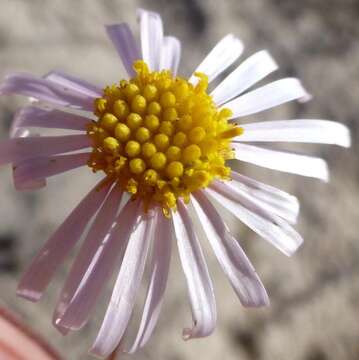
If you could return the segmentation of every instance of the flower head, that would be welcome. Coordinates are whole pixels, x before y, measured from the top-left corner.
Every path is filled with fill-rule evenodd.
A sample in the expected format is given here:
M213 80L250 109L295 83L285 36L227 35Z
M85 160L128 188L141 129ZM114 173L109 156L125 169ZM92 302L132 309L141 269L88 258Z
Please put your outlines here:
M199 80L195 86L184 78L173 77L169 70L155 71L151 72L143 60L134 62L135 77L128 81L122 80L119 84L106 87L103 96L95 100L95 110L98 120L88 125L88 132L93 144L93 150L88 164L95 172L100 170L120 184L121 188L131 194L133 198L141 198L146 208L158 203L167 215L176 208L177 200L183 198L187 203L191 193L206 187L216 179L229 179L230 170L225 161L234 157L229 141L242 133L242 129L228 121L232 111L226 108L219 110L207 92L208 79L205 74L197 73Z
M107 356L119 346L122 351L134 352L148 341L157 323L166 286L174 234L188 287L193 320L193 327L184 329L184 339L207 336L215 329L216 309L211 279L189 211L192 207L220 264L243 305L255 307L267 305L269 301L266 291L248 258L222 218L217 208L224 208L286 255L292 255L303 241L293 227L299 211L299 203L295 197L231 170L226 160L234 159L281 171L327 180L329 172L323 159L255 146L247 142L299 142L335 144L348 147L350 143L349 130L342 125L331 121L298 119L238 124L239 118L260 112L292 100L306 100L310 97L298 80L293 78L282 79L247 92L252 86L277 69L276 63L266 51L255 53L243 62L209 92L207 84L215 84L217 77L238 59L244 49L241 41L232 35L225 36L205 58L188 80L177 74L180 57L180 43L176 38L163 36L162 22L159 14L140 10L141 52L128 24L107 26L107 33L118 51L130 80L118 79L102 89L77 78L58 72L51 72L42 78L24 74L10 74L0 86L0 95L20 94L34 99L32 104L16 112L11 132L11 138L0 143L0 164L12 163L15 187L20 190L43 188L48 177L82 166L103 174L102 178L66 219L47 242L20 281L18 294L33 301L39 300L55 272L81 237L85 237L54 311L53 324L64 334L81 328L86 324L104 286L120 263L119 272L103 323L91 351L99 356ZM122 345L133 310L136 297L143 275L149 257L150 277L140 325L136 335L129 347ZM77 131L81 133L62 136L39 136L31 131L33 127L56 128Z

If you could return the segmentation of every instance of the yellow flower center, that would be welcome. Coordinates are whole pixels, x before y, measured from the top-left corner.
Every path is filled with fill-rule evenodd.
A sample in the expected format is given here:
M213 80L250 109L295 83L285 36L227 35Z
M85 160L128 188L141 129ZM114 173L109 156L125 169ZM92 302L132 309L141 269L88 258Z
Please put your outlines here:
M134 198L140 197L148 207L153 201L163 207L164 214L168 214L170 209L176 207L177 199L182 198L187 202L191 192L206 187L215 179L228 179L230 170L224 162L234 156L230 147L231 138L241 134L243 129L227 122L232 112L228 109L218 110L211 97L207 94L208 80L206 75L198 73L199 83L194 86L185 79L172 76L170 71L150 72L144 61L135 61L134 66L136 76L129 81L123 80L118 84L106 87L102 97L95 100L95 115L99 118L89 125L87 132L93 143L93 150L88 164L94 172L103 171L108 177L116 180L124 190L132 194Z

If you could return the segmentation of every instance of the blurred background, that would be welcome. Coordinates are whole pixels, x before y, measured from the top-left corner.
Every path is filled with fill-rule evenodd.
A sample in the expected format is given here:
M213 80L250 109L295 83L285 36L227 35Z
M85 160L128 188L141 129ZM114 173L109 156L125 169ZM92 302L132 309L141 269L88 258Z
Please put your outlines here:
M1 0L0 23L0 77L11 71L23 71L41 75L52 69L60 69L101 85L119 80L124 74L124 70L103 29L103 24L126 21L136 27L135 10L138 6L161 12L166 33L176 35L183 42L182 75L187 76L217 41L230 31L241 38L247 46L242 59L261 49L268 49L281 66L279 72L269 80L287 76L298 76L315 98L307 104L292 103L242 121L269 119L320 118L343 122L351 128L353 145L349 150L328 146L303 145L289 148L328 159L332 180L329 184L241 164L240 171L296 195L301 200L301 216L297 228L306 241L294 257L286 258L244 226L237 225L237 235L270 293L271 307L260 310L247 310L242 307L227 282L209 248L205 248L218 302L218 325L214 334L207 339L182 342L181 329L191 322L185 284L177 256L174 254L164 308L155 334L146 348L131 358L140 359L191 360L201 358L209 360L282 360L342 360L359 359L359 223L359 174L358 145L359 53L359 0L171 0L108 0L104 1L84 0ZM98 329L111 288L107 292L92 321L80 332L64 337L51 327L52 311L71 261L66 263L39 304L29 303L16 297L15 292L19 277L41 246L95 182L92 174L84 168L50 179L47 188L34 193L18 193L13 189L10 167L0 168L0 296L3 304L19 313L23 319L62 353L65 359L91 359L87 351ZM16 97L0 98L0 137L5 140L15 109L25 101Z

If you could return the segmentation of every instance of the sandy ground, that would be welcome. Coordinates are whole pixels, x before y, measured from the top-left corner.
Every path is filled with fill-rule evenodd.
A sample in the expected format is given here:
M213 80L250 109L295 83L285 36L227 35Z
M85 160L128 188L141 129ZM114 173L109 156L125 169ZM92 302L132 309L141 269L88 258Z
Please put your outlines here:
M318 118L338 120L352 128L353 147L349 150L327 146L298 146L290 148L326 157L331 169L331 183L326 183L242 165L240 171L293 193L301 199L302 208L298 229L307 241L293 258L286 258L242 225L237 226L238 236L266 285L271 298L271 307L263 310L246 310L242 308L207 246L206 251L218 301L218 328L211 337L199 341L182 342L180 329L191 321L184 279L175 253L164 309L156 333L146 348L131 358L138 359L190 360L199 358L210 360L347 360L359 358L359 324L357 317L359 306L359 248L358 233L359 169L357 140L358 136L359 61L358 24L359 8L357 0L229 0L120 1L64 0L1 0L0 23L0 77L15 69L42 75L55 67L102 85L120 79L124 71L114 50L105 35L102 25L126 20L135 26L135 8L140 6L162 12L166 31L179 37L183 44L182 74L188 75L215 42L230 31L241 37L247 45L245 57L262 48L268 48L281 66L276 77L299 76L315 98L306 105L290 104L259 115L254 119ZM83 169L51 179L47 188L35 193L16 193L11 183L11 172L8 167L0 169L0 292L3 303L21 314L27 323L44 336L69 360L88 360L87 350L103 317L104 306L99 306L94 318L82 331L64 338L51 327L51 313L71 260L63 267L39 304L28 303L15 297L16 285L21 273L46 239L94 183L91 173ZM6 138L13 111L24 101L20 98L0 98L0 130L2 139ZM110 287L102 303L108 299Z

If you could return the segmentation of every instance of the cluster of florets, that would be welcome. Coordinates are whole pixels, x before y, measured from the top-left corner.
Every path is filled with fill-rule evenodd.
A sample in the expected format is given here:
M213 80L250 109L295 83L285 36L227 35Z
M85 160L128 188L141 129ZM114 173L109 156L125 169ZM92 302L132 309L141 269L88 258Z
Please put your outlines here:
M133 65L137 75L129 81L123 80L118 84L104 88L104 96L95 100L95 113L98 119L90 124L87 134L93 139L93 149L89 164L93 171L103 170L108 177L115 178L123 188L135 197L142 197L146 205L153 201L160 204L166 213L171 208L175 208L178 197L188 200L190 193L206 186L215 178L227 178L230 171L224 162L233 156L229 145L231 138L240 134L242 129L227 123L231 113L228 109L217 110L210 96L206 92L208 84L207 77L198 73L198 82L195 86L180 77L173 77L169 71L151 72L143 61L138 61Z

